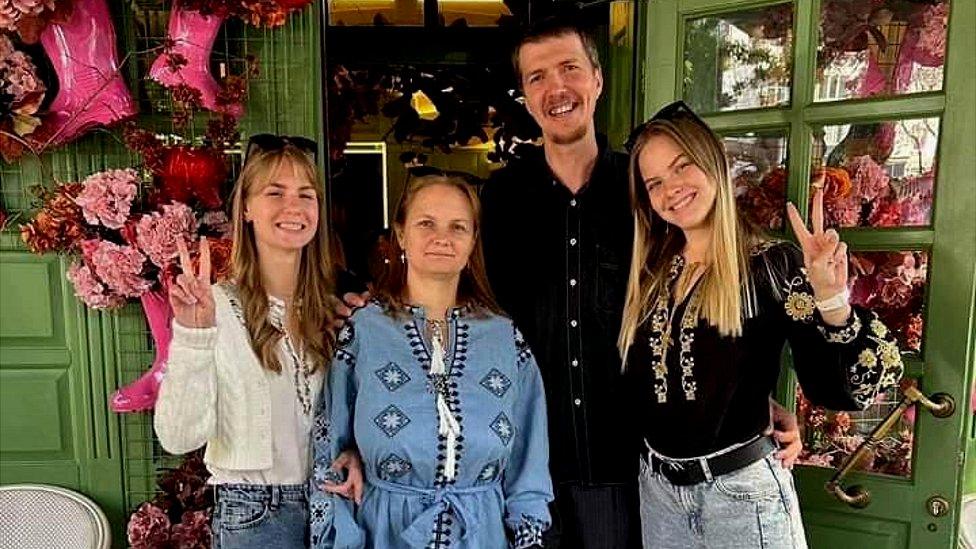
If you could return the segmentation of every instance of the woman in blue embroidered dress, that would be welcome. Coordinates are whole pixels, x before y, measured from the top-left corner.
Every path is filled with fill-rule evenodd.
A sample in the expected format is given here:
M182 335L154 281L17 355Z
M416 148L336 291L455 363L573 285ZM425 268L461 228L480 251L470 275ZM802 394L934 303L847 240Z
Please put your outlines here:
M353 315L338 336L338 347L329 375L328 393L321 401L313 428L315 459L311 488L311 541L313 547L452 547L476 549L538 546L550 521L548 505L553 493L549 474L544 391L535 360L511 321L499 312L486 281L478 229L479 205L474 189L460 178L434 175L412 179L398 205L392 238L393 262L377 286L377 297ZM359 508L323 488L338 479L330 464L340 452L356 447L361 453L367 488Z

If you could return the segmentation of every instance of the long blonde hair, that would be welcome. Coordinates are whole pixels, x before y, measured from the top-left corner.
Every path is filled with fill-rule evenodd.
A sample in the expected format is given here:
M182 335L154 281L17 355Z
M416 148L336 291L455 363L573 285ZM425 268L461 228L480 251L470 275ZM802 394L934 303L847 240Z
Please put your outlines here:
M457 294L458 301L476 309L486 310L498 314L502 314L501 308L497 304L487 279L480 227L480 201L475 188L459 176L443 175L427 175L410 178L397 205L394 217L394 231L391 231L391 244L389 262L379 279L375 289L378 298L383 302L396 308L403 307L407 283L407 265L402 259L403 248L397 233L403 229L409 209L414 199L421 190L437 185L441 185L456 189L465 196L470 206L474 224L473 230L474 242L467 264L461 272Z
M752 315L753 294L749 276L749 250L760 237L758 231L744 220L737 212L728 161L721 141L709 128L689 114L680 113L674 117L649 121L637 139L630 155L630 194L635 227L631 264L622 323L617 347L624 360L638 328L647 318L658 298L668 294L670 259L683 251L685 240L682 230L670 226L653 211L639 166L640 154L652 136L664 136L674 141L688 158L705 173L709 181L716 186L716 198L708 220L711 230L711 242L706 260L707 266L696 292L701 292L701 315L724 336L741 336L743 319Z
M291 144L287 144L282 149L269 151L257 150L250 152L232 193L232 210L233 238L231 268L251 344L264 368L280 373L281 367L276 351L276 346L284 334L273 326L268 317L269 304L268 295L263 285L253 225L245 220L245 205L247 198L264 187L281 168L291 166L296 175L310 182L315 189L319 210L323 212L324 197L316 166L308 155ZM314 238L302 249L297 284L293 297L286 310L290 312L285 324L291 329L291 336L300 342L312 363L313 371L323 367L331 357L334 341L330 328L333 317L334 293L334 274L329 252L329 240L325 215L321 214Z

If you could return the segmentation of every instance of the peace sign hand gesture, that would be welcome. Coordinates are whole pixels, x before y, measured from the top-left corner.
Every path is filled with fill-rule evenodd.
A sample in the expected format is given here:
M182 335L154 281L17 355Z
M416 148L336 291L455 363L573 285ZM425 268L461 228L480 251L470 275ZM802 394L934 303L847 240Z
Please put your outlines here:
M211 264L209 243L205 236L200 241L200 252L199 271L195 274L185 240L181 237L177 244L182 273L176 277L175 284L170 287L169 296L175 319L180 325L189 328L209 328L215 326L215 305L211 282Z
M848 273L847 245L841 241L837 232L832 229L824 231L823 186L823 175L812 184L816 191L814 195L812 217L812 232L808 230L797 209L792 203L788 204L788 214L793 231L796 236L802 250L807 274L815 295L815 299L819 301L826 300L843 292L846 288Z

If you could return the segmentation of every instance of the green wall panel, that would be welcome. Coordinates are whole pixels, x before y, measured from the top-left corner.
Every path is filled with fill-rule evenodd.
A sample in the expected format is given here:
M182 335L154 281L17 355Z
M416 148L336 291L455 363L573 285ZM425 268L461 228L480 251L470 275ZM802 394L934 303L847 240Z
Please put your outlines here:
M0 338L13 338L17 337L32 338L51 337L54 333L47 265L22 263L0 265L0 293L3 297L5 307L18 311L18 315L0 315Z
M74 454L72 444L73 437L68 408L71 401L68 379L66 370L45 370L41 369L19 370L2 369L0 373L0 458L5 462L17 460L71 458Z

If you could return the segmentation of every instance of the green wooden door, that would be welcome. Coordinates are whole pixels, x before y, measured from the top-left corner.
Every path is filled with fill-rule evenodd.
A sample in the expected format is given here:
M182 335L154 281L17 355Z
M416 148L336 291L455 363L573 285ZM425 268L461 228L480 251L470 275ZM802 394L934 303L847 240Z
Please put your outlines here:
M0 234L0 484L21 483L53 484L76 490L96 500L113 524L113 536L118 543L126 512L121 497L123 489L122 460L118 418L108 410L107 396L117 385L110 316L86 310L75 298L70 284L63 275L68 263L55 255L39 257L26 252L12 227ZM83 148L74 147L36 162L26 161L20 166L3 165L3 204L14 216L28 207L25 187L42 180L40 170L71 178L94 162L92 151L104 151L104 139L93 139Z
M973 321L976 260L976 106L976 1L914 2L907 0L656 0L642 4L640 89L644 92L639 109L645 119L667 102L682 97L721 134L730 153L740 205L775 234L783 234L785 200L807 204L812 170L827 168L827 213L852 249L852 301L876 308L901 341L908 377L926 393L947 392L959 404L953 416L939 420L921 409L900 423L848 483L860 483L872 493L871 504L854 510L824 491L824 484L845 456L896 403L898 395L889 394L863 413L840 414L813 408L798 393L792 375L784 375L779 396L783 402L797 402L806 445L804 464L795 470L808 538L813 548L856 548L953 547L958 526L968 440L969 392L973 377ZM926 502L936 495L950 502L948 514L936 518L928 512ZM948 16L948 37L942 25Z

